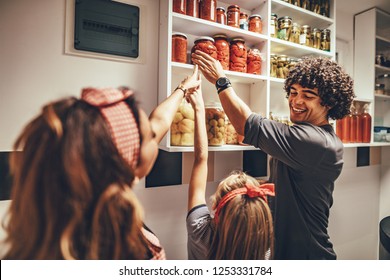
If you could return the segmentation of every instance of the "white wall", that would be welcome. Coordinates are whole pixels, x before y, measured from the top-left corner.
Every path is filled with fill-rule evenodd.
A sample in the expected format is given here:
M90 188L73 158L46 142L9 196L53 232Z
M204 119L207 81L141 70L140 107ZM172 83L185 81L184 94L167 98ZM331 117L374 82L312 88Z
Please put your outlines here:
M147 60L145 64L135 64L79 57L64 54L65 1L41 0L37 1L19 0L0 0L0 147L0 151L10 150L16 136L27 121L36 114L44 103L68 95L78 95L83 86L111 86L128 85L136 90L142 107L149 113L157 103L158 71L158 17L159 11L158 0L138 0L147 7ZM340 259L376 259L378 243L378 217L390 215L390 208L384 208L379 215L379 201L384 205L390 198L390 192L385 183L390 181L388 163L385 167L376 165L357 169L354 165L356 160L356 148L349 148L345 150L346 158L345 169L336 183L334 202L331 212L329 231ZM185 224L187 193L187 185L145 189L143 181L136 187L136 192L144 206L146 214L146 222L156 233L164 245L169 259L185 259L187 255ZM341 17L337 15L337 30L345 30L349 34L353 22L342 23ZM0 217L2 217L9 202L0 202ZM388 149L382 153L382 161L387 163L390 155ZM223 165L224 152L216 157L219 165ZM215 190L215 184L210 182L208 191L210 195ZM229 161L229 166L240 166L241 156L236 163ZM346 65L351 65L350 56L346 56ZM386 181L380 181L382 172ZM220 169L217 176L222 176ZM0 232L0 238L5 233ZM232 158L230 154L226 157Z

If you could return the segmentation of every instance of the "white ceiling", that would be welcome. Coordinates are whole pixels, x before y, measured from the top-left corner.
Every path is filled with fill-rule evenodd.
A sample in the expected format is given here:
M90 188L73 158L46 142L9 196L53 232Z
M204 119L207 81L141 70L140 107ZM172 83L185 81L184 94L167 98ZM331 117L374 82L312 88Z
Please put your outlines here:
M369 9L375 7L377 7L389 13L390 13L390 0L335 0L336 2L336 9L344 12L350 14L354 15L361 12Z

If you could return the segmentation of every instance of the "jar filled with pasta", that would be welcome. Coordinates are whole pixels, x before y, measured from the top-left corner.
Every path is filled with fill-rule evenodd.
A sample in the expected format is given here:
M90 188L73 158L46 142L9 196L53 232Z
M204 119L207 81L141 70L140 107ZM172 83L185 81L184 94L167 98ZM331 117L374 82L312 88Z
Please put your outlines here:
M321 30L317 28L313 28L312 33L313 43L313 47L317 49L320 49L321 47Z
M184 98L179 107L177 112L176 112L172 123L170 129L170 142L172 146L194 146L194 111L190 103L189 104Z
M301 31L301 28L299 24L295 22L292 25L291 34L289 40L291 42L299 44L299 40Z
M221 104L216 102L212 102L205 105L205 114L206 126L208 141L209 146L218 146L226 144L226 115L223 110Z

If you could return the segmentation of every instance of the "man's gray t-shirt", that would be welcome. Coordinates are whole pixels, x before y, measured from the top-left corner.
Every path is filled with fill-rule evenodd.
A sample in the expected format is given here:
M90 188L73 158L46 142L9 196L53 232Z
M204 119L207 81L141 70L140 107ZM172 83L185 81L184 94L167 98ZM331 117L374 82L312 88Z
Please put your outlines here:
M269 181L275 184L276 197L271 201L274 219L275 243L274 259L337 259L327 231L328 226L329 210L333 203L332 195L334 187L334 182L340 174L343 164L343 144L335 133L331 125L317 126L306 123L291 126L267 119L253 113L248 119L245 126L245 137L244 142L259 148L272 157L270 161L270 176Z

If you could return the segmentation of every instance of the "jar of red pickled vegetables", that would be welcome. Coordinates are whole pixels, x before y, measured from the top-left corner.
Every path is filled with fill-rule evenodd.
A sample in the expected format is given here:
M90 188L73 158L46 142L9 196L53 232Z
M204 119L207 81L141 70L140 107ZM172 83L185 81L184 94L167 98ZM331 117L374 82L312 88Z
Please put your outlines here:
M237 38L233 38L230 44L230 57L229 70L234 71L247 73L247 52L244 39L239 37Z
M221 64L224 70L229 70L229 65L230 49L229 44L227 38L227 36L223 34L218 34L213 36L214 41L215 41L214 45L216 46L217 52L217 59Z
M262 33L262 20L261 16L257 14L254 14L249 17L249 19L248 30L257 33Z
M195 41L193 46L191 50L191 54L198 50L202 51L208 54L215 59L217 59L217 49L215 45L214 44L214 39L210 37L206 36L201 36L203 37L198 37Z
M172 61L175 62L186 63L187 59L187 37L185 34L181 33L173 33L172 36Z
M261 73L262 59L262 55L258 49L251 49L248 51L247 58L247 73L260 75Z
M216 21L216 11L217 1L215 0L201 0L200 3L199 10L200 18L203 19L214 22Z

